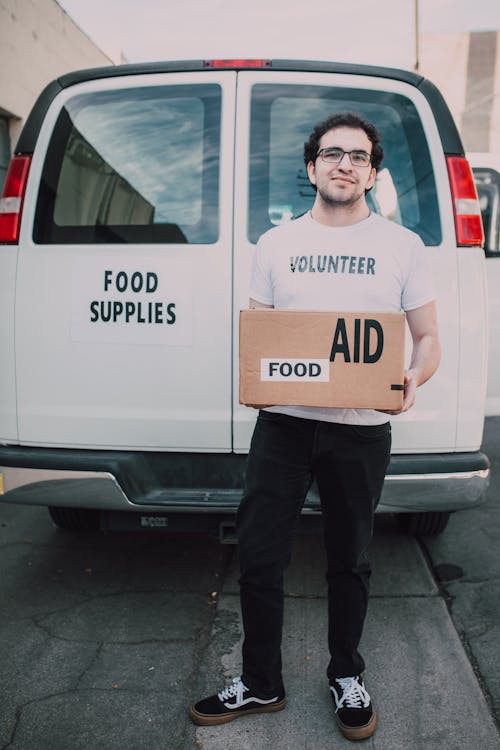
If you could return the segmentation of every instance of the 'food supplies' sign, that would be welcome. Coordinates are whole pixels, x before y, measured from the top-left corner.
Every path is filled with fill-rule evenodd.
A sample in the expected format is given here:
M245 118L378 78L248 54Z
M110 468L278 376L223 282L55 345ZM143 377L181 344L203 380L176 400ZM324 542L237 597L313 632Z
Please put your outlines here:
M72 318L72 338L77 341L144 344L157 344L179 346L190 345L192 340L192 271L189 259L176 259L175 263L152 261L142 258L140 263L100 257L75 261L73 271Z

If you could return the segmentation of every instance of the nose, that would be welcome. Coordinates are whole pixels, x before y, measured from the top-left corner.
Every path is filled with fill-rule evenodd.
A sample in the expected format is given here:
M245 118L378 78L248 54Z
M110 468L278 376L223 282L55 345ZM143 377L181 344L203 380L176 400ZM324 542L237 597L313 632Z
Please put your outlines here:
M343 169L347 169L351 170L352 166L350 159L350 155L346 152L342 155L342 159L338 162L337 167L339 167Z

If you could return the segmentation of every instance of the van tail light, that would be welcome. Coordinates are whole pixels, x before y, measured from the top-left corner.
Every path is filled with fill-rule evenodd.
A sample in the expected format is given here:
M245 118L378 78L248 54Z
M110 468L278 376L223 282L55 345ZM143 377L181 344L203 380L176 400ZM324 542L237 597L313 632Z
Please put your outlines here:
M14 156L11 161L7 174L0 202L0 243L17 243L19 239L19 234L23 204L26 187L31 160L31 156Z
M457 244L461 246L482 246L484 242L484 234L481 216L480 206L473 174L470 165L465 157L447 156L446 158L451 188L455 221Z
M268 59L213 59L209 60L204 60L204 68L214 68L218 69L225 68L231 69L238 68L268 68L272 67L272 62Z

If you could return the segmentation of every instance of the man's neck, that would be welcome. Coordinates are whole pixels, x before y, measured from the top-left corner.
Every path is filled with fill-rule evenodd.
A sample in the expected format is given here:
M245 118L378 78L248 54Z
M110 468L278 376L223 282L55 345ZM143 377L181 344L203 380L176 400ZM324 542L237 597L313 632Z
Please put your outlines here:
M325 204L316 200L311 211L311 215L314 220L322 224L333 227L343 227L352 225L361 222L370 216L371 212L365 201L352 205L345 206L337 204L335 205Z

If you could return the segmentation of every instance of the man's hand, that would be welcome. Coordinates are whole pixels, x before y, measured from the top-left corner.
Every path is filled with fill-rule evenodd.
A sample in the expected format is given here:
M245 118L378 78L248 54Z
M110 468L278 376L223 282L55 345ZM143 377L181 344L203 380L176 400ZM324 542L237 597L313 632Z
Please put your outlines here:
M407 411L415 404L416 391L418 384L414 373L410 370L407 370L404 376L404 394L402 408L395 410L378 410L391 415L397 415Z
M438 334L436 308L435 302L431 302L421 307L407 312L406 316L412 337L413 347L410 368L405 372L404 381L404 395L402 408L398 410L380 410L387 414L396 415L406 412L414 405L417 387L426 382L435 372L439 364L441 353Z

